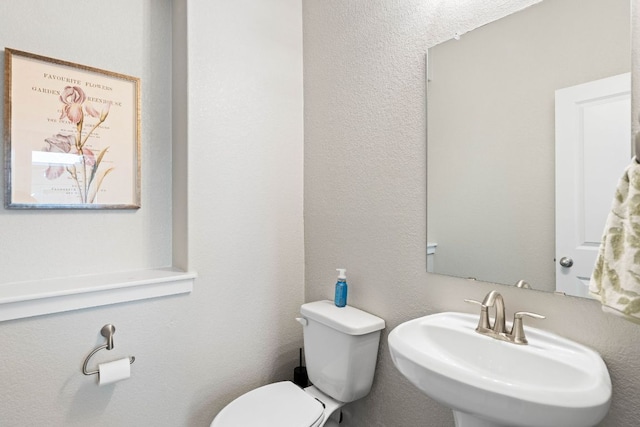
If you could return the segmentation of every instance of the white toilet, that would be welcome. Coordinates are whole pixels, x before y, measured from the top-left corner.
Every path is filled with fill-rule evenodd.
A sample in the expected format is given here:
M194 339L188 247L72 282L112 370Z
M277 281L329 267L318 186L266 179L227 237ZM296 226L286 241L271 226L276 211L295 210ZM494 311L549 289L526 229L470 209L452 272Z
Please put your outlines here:
M346 403L360 399L369 393L373 380L379 342L380 332L386 326L383 319L350 306L339 308L331 301L318 301L302 305L300 310L302 317L297 319L303 326L307 373L313 385L303 390L291 382L285 381L271 384L252 390L237 398L220 411L211 424L211 427L325 427L336 426L340 408Z

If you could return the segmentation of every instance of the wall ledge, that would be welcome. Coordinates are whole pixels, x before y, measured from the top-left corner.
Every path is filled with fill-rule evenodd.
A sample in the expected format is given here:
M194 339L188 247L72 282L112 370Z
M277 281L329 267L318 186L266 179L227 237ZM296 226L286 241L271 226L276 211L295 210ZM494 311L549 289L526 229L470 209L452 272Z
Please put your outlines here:
M179 294L190 293L197 274L193 272L186 272L171 268L159 268L92 275L76 276L0 284L0 321L23 318L119 303Z

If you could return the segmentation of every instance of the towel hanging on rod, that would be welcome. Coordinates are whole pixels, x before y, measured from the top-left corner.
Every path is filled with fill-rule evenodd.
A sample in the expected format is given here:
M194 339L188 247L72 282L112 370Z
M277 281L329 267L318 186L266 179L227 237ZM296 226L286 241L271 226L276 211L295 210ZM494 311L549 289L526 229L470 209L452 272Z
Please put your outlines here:
M603 311L618 315L633 322L640 323L640 266L637 262L640 257L640 250L638 244L640 240L640 165L637 155L625 170L617 186L611 210L607 218L602 240L589 286L590 294L601 302Z

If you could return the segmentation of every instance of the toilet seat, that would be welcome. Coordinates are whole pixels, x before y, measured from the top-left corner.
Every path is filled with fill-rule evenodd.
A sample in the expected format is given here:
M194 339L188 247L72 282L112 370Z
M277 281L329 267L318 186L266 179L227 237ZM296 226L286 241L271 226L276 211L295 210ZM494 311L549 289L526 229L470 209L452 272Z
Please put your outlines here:
M211 427L303 427L314 427L319 426L323 419L324 408L322 403L290 381L284 381L263 386L241 395L220 411L211 424Z

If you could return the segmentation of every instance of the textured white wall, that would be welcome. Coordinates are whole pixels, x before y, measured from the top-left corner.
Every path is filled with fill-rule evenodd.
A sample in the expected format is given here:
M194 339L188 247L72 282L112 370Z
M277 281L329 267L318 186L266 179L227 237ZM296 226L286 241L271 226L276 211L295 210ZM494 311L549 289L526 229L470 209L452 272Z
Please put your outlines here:
M0 269L4 277L25 278L142 267L172 264L171 159L171 20L175 17L177 61L188 58L188 67L177 63L174 91L180 114L188 105L190 116L176 114L176 175L182 194L175 200L176 217L186 219L176 225L176 263L199 272L192 294L4 322L0 323L0 426L208 426L217 412L237 395L268 382L291 378L301 343L301 328L294 319L303 300L302 147L302 63L301 4L294 0L228 2L150 0L101 2L96 0L0 2L0 45L6 46L141 76L143 92L143 208L137 212L19 212L0 210L2 237ZM95 377L84 377L80 370L86 354L104 341L98 330L106 323L116 324L115 350L96 354L95 364L133 354L132 379L99 389ZM72 222L84 232L71 235L61 249L61 238Z
M186 381L192 405L205 411L207 416L197 420L204 422L239 394L276 379L291 379L302 337L300 325L294 320L304 296L304 247L302 214L303 164L302 10L298 0L212 2L208 0L188 0L187 5L189 142L188 181L189 267L199 274L192 297L201 309L191 320L189 335L196 369L190 368L190 378Z
M332 297L335 267L343 266L349 269L350 303L383 317L388 323L383 336L374 388L367 398L348 406L346 412L347 426L377 427L454 426L450 410L423 396L394 368L389 356L386 337L390 330L403 321L439 311L475 312L463 302L464 298L480 299L494 286L426 273L426 178L424 54L429 46L534 2L529 1L489 2L483 0L459 2L416 0L399 1L379 0L306 0L303 6L305 89L305 213L306 301ZM613 427L640 425L640 410L635 403L640 392L640 360L636 357L640 331L636 325L603 314L596 302L495 285L505 296L508 314L525 309L545 314L548 319L530 323L591 346L601 353L611 372L614 390L612 409L601 425Z

